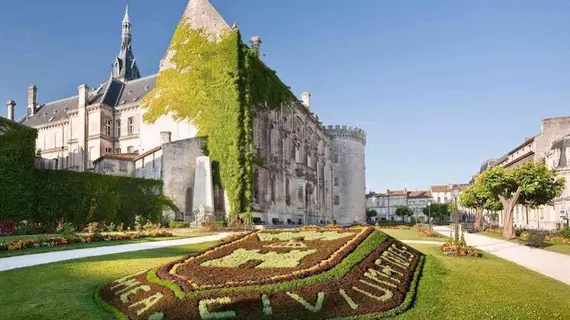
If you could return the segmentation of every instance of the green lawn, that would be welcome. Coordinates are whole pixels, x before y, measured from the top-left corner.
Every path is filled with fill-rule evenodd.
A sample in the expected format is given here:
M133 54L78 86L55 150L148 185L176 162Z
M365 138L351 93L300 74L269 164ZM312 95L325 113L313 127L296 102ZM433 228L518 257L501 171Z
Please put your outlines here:
M426 237L422 235L417 231L414 229L409 230L391 229L379 229L383 232L395 238L402 240L412 240L435 241L441 241L443 242L447 239L443 236L438 238L432 237Z
M443 256L437 246L410 244L428 256L418 290L415 305L412 309L396 318L399 319L570 319L570 310L568 303L570 296L570 286L489 254L484 254L483 258L460 258Z
M87 243L75 243L52 247L29 248L20 250L8 251L0 251L0 258L40 253L80 249L127 244L160 241L181 239L216 234L202 230L196 230L190 231L186 229L179 230L167 230L175 235L172 237L143 238L139 239L104 242L106 241ZM18 236L0 237L0 242L17 240L18 239L35 239L47 236L53 236L58 237L62 235L44 235L22 236Z
M205 249L215 243L182 246L149 250L84 259L0 272L0 309L1 319L77 319L85 320L92 319L112 319L112 316L95 303L93 296L96 289L105 283L137 272L165 264L190 253Z
M570 286L544 276L489 254L481 258L461 258L442 256L437 245L418 245L411 245L428 255L414 305L410 310L396 318L399 319L570 319L570 309L567 302L570 298ZM100 285L124 276L165 264L186 254L207 248L211 243L158 249L70 261L22 269L0 272L0 302L2 319L113 319L93 299L93 293Z

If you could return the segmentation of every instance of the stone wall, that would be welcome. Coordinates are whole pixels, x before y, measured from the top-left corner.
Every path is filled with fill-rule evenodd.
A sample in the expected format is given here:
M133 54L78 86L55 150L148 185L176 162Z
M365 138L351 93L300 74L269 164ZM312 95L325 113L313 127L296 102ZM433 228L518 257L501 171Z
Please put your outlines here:
M162 150L162 179L164 183L163 191L164 195L170 198L182 212L184 220L189 221L192 213L192 203L196 158L203 155L202 150L203 140L199 138L190 138L192 139L181 140L163 145Z
M326 130L319 122L315 115L310 112L307 107L299 103L295 103L280 110L258 114L254 122L254 144L261 163L255 164L254 193L254 219L263 221L270 225L278 221L284 224L292 223L313 224L332 222L332 206L330 154L330 138Z

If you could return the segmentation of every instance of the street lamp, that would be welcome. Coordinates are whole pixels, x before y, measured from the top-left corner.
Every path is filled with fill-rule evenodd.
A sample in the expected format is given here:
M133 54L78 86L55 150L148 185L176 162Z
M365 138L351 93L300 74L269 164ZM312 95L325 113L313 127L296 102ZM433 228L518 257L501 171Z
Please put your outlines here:
M455 185L451 186L450 187L452 196L454 200L454 204L455 224L455 241L459 243L459 220L457 202L457 198L459 194L459 188Z
M428 219L429 229L431 229L431 203L433 203L429 200L427 201L428 207Z

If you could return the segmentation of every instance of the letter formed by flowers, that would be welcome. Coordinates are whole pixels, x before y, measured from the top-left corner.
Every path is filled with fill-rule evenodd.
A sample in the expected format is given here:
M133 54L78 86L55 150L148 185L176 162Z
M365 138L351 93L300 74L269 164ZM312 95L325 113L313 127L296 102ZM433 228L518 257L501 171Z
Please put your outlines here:
M314 305L313 305L308 302L302 297L294 293L288 292L286 292L287 295L293 299L301 304L305 309L314 313L316 313L322 310L323 305L325 296L325 292L319 292L317 295L317 300Z
M202 320L206 320L229 319L235 319L236 315L235 311L213 312L208 311L208 305L219 304L217 305L224 304L231 304L233 300L229 297L221 297L223 298L209 299L199 301L199 308L200 316Z
M316 250L307 250L305 251L295 250L285 253L270 252L262 254L263 253L258 253L262 250L257 250L237 249L231 253L231 254L221 258L207 261L201 264L201 266L208 267L217 267L236 268L252 260L264 261L255 268L293 268L297 267L303 258L316 252Z

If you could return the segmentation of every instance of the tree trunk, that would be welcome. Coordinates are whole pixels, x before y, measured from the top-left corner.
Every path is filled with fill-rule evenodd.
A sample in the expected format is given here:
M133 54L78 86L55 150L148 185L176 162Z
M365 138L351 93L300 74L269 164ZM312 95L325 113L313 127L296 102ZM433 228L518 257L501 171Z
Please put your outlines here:
M522 187L518 187L518 188L511 198L506 198L500 195L499 194L499 199L503 205L504 209L504 224L503 228L504 228L503 236L508 239L511 239L516 237L513 221L513 210L522 191Z
M529 220L529 206L527 205L525 205L526 217L526 224L528 228Z
M474 226L477 231L483 231L483 208L476 208L476 215L475 222L475 226Z

